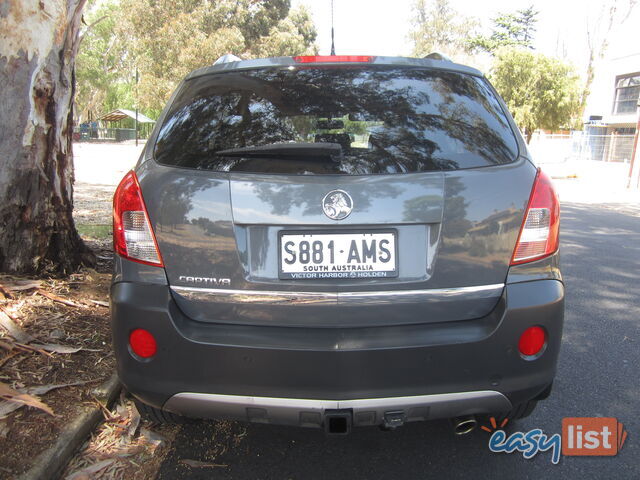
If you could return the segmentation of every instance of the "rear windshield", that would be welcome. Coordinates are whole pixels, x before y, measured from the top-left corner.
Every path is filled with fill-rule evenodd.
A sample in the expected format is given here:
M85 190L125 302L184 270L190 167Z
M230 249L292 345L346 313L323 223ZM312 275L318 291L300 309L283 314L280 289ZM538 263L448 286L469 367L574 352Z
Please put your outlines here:
M513 162L517 153L517 143L498 101L483 79L467 74L418 68L344 67L291 67L213 74L186 81L166 115L155 144L155 158L161 164L214 171L295 174L388 174L472 168Z

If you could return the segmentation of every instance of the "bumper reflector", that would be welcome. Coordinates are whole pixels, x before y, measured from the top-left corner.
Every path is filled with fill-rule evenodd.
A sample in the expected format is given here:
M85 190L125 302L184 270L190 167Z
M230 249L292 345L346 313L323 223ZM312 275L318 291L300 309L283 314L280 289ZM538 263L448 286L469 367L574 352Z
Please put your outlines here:
M534 356L542 350L546 343L546 333L543 327L535 326L529 328L524 331L519 340L518 347L521 354L526 357Z
M137 329L132 331L129 337L129 341L131 349L136 355L142 358L149 358L155 355L157 351L157 344L155 339L151 333L143 329Z

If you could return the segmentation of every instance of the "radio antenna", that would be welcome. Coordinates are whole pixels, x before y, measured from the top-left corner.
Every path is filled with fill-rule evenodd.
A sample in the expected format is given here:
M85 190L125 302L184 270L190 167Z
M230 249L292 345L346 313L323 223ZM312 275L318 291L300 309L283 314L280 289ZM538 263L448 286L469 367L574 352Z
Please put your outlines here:
M334 2L335 1L331 0L331 51L330 55L335 55L334 36Z

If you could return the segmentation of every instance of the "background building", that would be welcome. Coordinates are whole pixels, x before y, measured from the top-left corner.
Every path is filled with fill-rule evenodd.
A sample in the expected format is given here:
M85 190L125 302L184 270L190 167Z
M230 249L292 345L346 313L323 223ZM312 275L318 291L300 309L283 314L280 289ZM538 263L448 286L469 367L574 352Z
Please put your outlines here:
M603 60L598 66L585 112L585 125L583 141L584 156L594 160L621 162L629 163L633 152L633 146L638 120L638 110L637 106L640 95L640 51L622 56L612 56Z

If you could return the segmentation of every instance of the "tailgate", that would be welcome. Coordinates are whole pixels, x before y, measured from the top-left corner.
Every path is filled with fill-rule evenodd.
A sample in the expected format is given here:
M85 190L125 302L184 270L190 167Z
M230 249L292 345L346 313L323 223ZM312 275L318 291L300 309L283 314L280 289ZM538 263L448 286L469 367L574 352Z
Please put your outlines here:
M155 164L139 177L174 296L179 306L192 318L198 321L297 326L357 326L451 321L477 318L490 312L500 296L535 173L534 167L525 160L510 165L463 171L371 176L315 176L297 177L245 174L220 174L162 167ZM282 278L281 235L298 233L324 235L324 241L345 234L394 232L397 256L395 276L352 278ZM349 217L332 221L323 211L323 197L333 189L348 192L354 204ZM162 189L145 189L146 185L164 184Z

